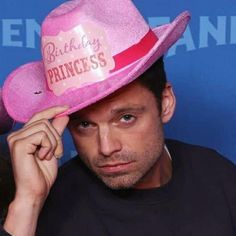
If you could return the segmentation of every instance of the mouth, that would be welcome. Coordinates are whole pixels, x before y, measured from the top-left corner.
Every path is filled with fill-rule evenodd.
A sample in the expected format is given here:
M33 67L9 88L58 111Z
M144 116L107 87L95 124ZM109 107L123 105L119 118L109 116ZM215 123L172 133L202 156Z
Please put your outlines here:
M111 163L99 166L100 171L104 174L109 174L107 175L115 174L119 174L117 173L128 171L128 170L131 166L133 162L132 160L131 162L119 163Z

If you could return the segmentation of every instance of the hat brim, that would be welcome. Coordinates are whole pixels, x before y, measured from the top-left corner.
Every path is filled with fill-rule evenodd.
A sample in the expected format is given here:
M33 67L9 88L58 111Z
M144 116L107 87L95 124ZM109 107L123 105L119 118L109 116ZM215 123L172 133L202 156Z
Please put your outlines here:
M142 74L176 42L181 36L185 30L191 15L187 12L183 12L171 23L152 29L159 39L150 51L143 57L139 60L125 68L109 76L106 80L77 89L66 91L62 96L57 96L51 91L46 88L46 80L44 72L43 62L39 61L26 64L17 69L10 74L5 82L3 89L3 98L7 111L14 120L25 123L36 113L53 106L62 105L69 105L70 108L63 114L70 114L82 109L104 98L120 88L132 82Z

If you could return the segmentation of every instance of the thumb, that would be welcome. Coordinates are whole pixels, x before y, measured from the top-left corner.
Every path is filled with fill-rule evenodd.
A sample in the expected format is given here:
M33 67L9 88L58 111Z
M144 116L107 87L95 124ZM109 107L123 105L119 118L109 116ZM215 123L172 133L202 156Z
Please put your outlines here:
M61 117L55 117L57 118L53 119L52 124L53 126L56 130L60 136L62 135L69 121L69 116L63 116Z

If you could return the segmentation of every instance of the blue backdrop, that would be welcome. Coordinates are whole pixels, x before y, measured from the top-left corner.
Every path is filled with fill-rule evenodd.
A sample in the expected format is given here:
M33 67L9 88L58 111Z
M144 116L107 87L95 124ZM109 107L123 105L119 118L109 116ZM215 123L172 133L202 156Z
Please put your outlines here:
M236 135L235 125L236 121L236 82L235 78L236 28L236 6L234 0L221 1L217 0L193 1L181 0L177 1L165 0L134 0L135 3L151 26L161 25L168 22L181 12L187 9L192 13L192 20L183 37L171 48L166 56L166 67L168 77L174 87L177 98L177 109L174 118L166 127L166 136L201 145L212 147L236 163L236 149L235 145ZM0 5L0 85L2 85L7 75L18 66L27 62L40 59L40 25L44 18L51 10L65 1L61 0L48 1L44 0L1 0ZM67 131L64 137L65 147L65 155L63 162L75 154L72 142ZM6 149L5 136L1 136L0 141L0 151Z

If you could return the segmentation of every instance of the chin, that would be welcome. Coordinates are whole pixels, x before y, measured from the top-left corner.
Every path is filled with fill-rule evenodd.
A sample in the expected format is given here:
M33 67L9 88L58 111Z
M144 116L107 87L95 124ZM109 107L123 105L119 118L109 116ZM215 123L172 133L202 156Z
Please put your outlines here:
M139 181L141 177L137 176L121 175L123 176L105 176L107 177L101 176L103 177L99 176L99 177L103 182L105 185L111 189L116 190L127 189L131 188Z

